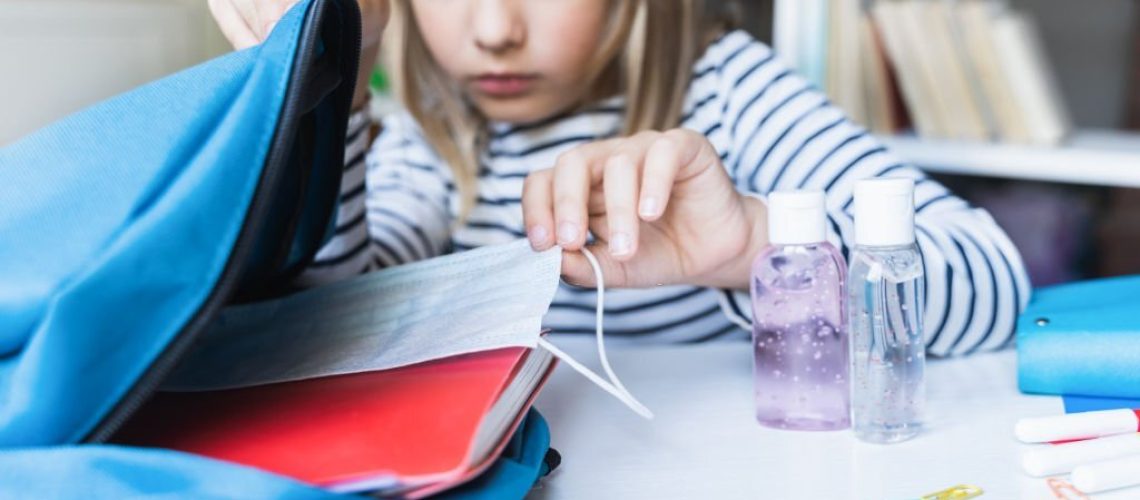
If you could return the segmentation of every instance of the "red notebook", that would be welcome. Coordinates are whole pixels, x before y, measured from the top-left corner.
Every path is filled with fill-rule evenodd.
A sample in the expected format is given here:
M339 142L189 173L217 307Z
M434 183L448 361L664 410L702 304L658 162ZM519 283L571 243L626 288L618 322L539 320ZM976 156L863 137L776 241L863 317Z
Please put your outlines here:
M526 412L555 363L549 353L542 349L507 348L459 356L391 370L327 377L246 388L206 392L159 393L133 416L112 441L123 444L174 449L252 466L339 491L373 491L393 478L399 485L382 491L419 498L474 478L494 461Z

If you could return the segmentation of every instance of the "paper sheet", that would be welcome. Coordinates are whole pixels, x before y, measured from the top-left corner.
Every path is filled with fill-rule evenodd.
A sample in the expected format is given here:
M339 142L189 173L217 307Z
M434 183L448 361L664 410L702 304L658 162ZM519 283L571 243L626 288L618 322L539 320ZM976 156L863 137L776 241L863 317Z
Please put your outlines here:
M562 252L556 249L535 254L524 240L385 270L269 302L232 307L224 311L163 386L163 390L191 391L223 389L393 368L465 353L510 346L535 347L543 318L558 287Z

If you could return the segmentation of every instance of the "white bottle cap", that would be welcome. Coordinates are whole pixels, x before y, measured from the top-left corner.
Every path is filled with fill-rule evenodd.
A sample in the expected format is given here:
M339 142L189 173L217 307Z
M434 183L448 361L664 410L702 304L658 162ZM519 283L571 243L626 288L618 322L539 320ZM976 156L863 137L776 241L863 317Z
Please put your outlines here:
M911 178L876 178L857 181L854 190L855 237L857 245L874 246L896 246L913 244L915 240L914 229L914 184Z
M818 243L826 240L826 216L824 195L822 191L780 191L771 193L768 198L768 230L770 243L778 245L793 245Z

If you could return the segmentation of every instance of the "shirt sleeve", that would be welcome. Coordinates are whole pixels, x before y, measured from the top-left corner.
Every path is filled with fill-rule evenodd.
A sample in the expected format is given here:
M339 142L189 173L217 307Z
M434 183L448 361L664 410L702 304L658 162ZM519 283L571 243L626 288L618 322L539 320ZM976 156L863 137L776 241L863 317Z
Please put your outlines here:
M364 191L365 158L370 138L369 130L372 122L366 110L351 114L348 124L344 166L336 215L336 229L330 240L319 249L313 261L297 279L295 284L300 287L311 287L340 280L366 272L373 268L373 254L365 222Z
M336 228L332 237L317 253L313 263L297 279L296 286L309 287L340 280L373 270L440 255L448 251L451 219L448 214L449 186L448 173L435 158L409 118L399 116L385 121L383 130L369 150L369 132L372 122L365 110L350 116L346 144L345 163L336 215Z
M373 146L367 160L365 208L369 237L375 252L374 264L378 267L389 267L450 253L452 227L455 221L451 209L453 203L458 203L455 187L449 168L429 146L412 117L404 112L385 120L383 130Z
M826 192L829 238L847 257L854 240L853 209L853 184L858 180L876 177L909 177L916 182L916 237L925 267L925 330L927 350L933 356L947 356L1002 348L1012 344L1017 316L1029 301L1031 285L1017 249L988 213L967 203L918 169L899 160L862 127L850 121L822 93L792 71L764 45L752 39L722 68L718 84L720 123L708 136L722 152L723 163L740 192L759 196L776 190L817 189ZM752 317L747 293L724 291L723 310L738 324L747 325Z

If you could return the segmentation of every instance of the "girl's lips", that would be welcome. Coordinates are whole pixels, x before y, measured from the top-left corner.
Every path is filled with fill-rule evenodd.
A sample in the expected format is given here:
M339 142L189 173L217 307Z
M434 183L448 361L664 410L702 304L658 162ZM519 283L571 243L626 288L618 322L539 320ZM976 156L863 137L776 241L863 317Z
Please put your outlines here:
M537 80L537 75L519 74L483 74L473 78L473 84L480 93L493 97L513 97L525 94L531 90Z

